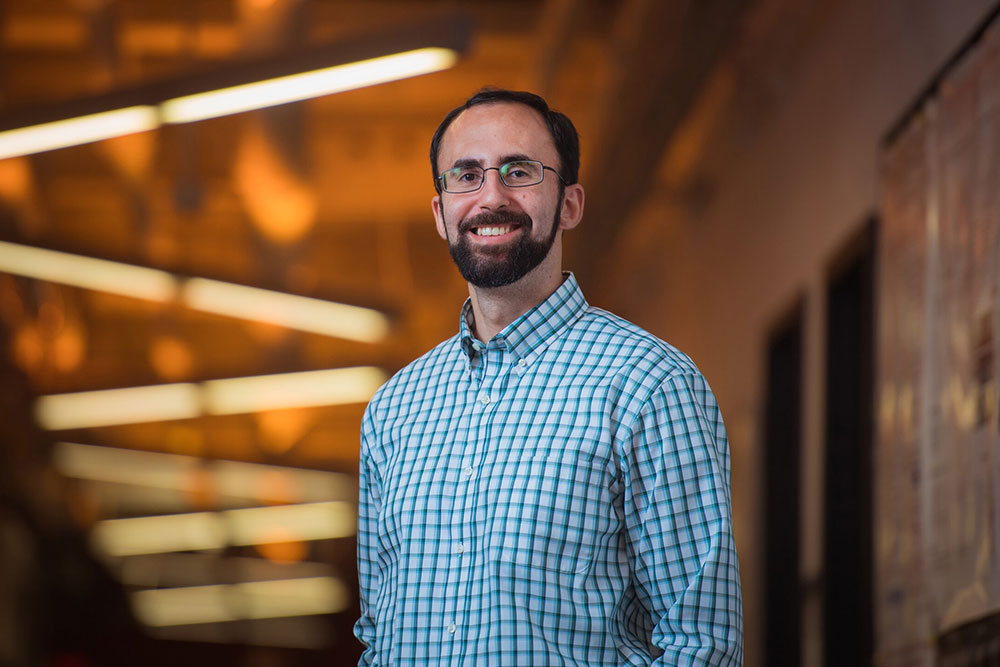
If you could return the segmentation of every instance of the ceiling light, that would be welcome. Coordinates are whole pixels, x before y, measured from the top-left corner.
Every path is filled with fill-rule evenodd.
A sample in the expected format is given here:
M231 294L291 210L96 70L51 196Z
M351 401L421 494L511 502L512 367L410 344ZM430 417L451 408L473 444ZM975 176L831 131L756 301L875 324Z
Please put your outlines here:
M222 549L228 546L247 546L269 543L334 539L355 534L357 516L353 504L342 501L321 502L230 510L219 512L201 512L97 521L91 533L91 539L98 552L110 557L122 557L148 554Z
M389 319L385 314L373 309L202 278L181 279L165 271L24 245L0 241L0 271L66 285L158 302L170 302L180 298L182 304L193 309L251 321L259 321L291 329L370 343L380 342L389 334Z
M350 536L356 532L357 515L353 504L342 501L323 502L228 510L220 513L226 522L229 543L236 546L245 546L278 542L332 539Z
M88 143L157 128L160 124L159 112L154 106L139 105L24 127L0 131L0 159L19 156Z
M202 278L193 278L184 282L180 298L190 308L229 316L274 324L298 330L370 343L384 339L389 329L389 320L384 314L372 309L338 303Z
M209 512L179 514L98 521L91 530L91 539L96 549L107 556L118 557L144 554L223 549L227 544L226 526L219 513Z
M171 301L177 295L177 281L172 275L164 271L46 249L0 241L0 271L23 276L141 299L162 302Z
M288 479L289 486L294 489L295 498L305 502L352 498L356 495L353 480L346 474L325 471L224 460L208 460L198 457L65 442L58 442L54 448L52 458L56 471L67 477L94 482L126 485L174 491L184 493L190 490L192 474L206 473L214 492L223 497L246 499L258 499L267 480L273 475L280 475Z
M0 114L0 158L31 154L156 128L164 123L182 123L302 100L451 68L468 45L472 31L472 16L457 11L379 27L375 32L355 32L332 43L297 47L286 51L222 64L215 68L116 90L88 98L7 110Z
M249 582L237 584L170 588L138 591L132 595L133 608L140 620L148 626L157 627L230 621L336 613L348 609L350 597L346 586L336 578L325 576L304 578Z
M457 53L452 49L429 47L331 67L171 99L161 103L160 110L164 123L184 123L274 106L378 84L442 70L453 66L457 60Z
M237 414L276 409L349 404L366 402L387 378L381 369L373 367L354 367L206 381L200 384L182 383L113 389L42 396L37 399L35 406L36 421L45 429L58 430L184 419L207 415Z
M353 367L207 381L203 383L204 412L213 415L237 414L285 408L347 404L367 402L382 383L387 379L383 370L373 367Z
M83 392L38 397L35 406L36 421L44 428L51 430L59 430L193 418L201 415L201 396L199 386L189 383L169 384Z

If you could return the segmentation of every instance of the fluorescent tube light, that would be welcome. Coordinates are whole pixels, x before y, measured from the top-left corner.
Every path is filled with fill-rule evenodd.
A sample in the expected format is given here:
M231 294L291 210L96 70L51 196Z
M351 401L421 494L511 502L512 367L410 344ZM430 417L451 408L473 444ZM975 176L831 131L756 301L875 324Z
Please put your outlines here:
M304 578L249 582L237 584L172 588L138 591L132 595L133 608L140 620L148 626L157 627L220 622L249 619L261 619L335 613L348 609L350 596L345 585L336 578L325 576Z
M199 386L189 383L170 384L114 389L44 396L38 398L35 405L36 420L42 427L51 430L59 430L193 418L201 415L201 400Z
M361 403L367 401L387 378L383 370L373 367L354 367L207 381L201 384L183 383L113 389L43 396L38 398L35 405L36 421L46 430L59 430L192 418L204 415L238 414L275 409Z
M268 476L279 475L286 477L294 490L296 499L306 502L353 498L356 494L353 482L348 475L326 471L223 460L206 460L198 457L65 442L57 442L53 451L53 463L57 471L66 477L100 483L120 484L186 493L190 488L191 478L197 471L208 475L213 491L221 496L242 499L257 499Z
M419 49L301 73L170 99L159 106L164 123L184 123L263 108L406 78L449 68L457 61L457 53L451 49L436 47Z
M183 491L189 488L192 475L202 468L204 461L196 457L111 447L105 447L64 442L59 442L53 447L52 461L56 470L64 476L89 481L135 485L150 488Z
M227 533L226 524L218 513L208 512L190 513L98 521L90 532L93 545L102 553L112 557L119 557L144 554L222 549L227 545Z
M227 546L245 546L278 542L323 540L350 536L355 533L357 516L353 505L344 501L323 502L228 510L220 512L202 512L106 520L96 523L91 533L93 544L98 551L110 557L121 557L147 554L221 549Z
M251 321L264 322L291 329L370 343L382 341L389 333L389 318L378 310L202 278L180 279L166 271L24 245L0 241L0 271L76 287L158 302L170 302L179 298L182 304L193 309Z
M468 47L474 26L471 13L448 11L419 18L409 17L392 25L383 25L371 32L353 32L327 44L300 45L277 53L262 54L163 80L152 81L91 96L50 104L5 110L0 115L0 159L50 150L155 128L165 123L182 123L268 107L439 71L453 66Z
M174 299L177 293L177 281L172 275L164 271L62 252L0 241L0 271L47 281L136 298L160 302L166 302Z
M356 530L357 514L353 504L343 501L329 501L323 502L228 510L220 513L226 522L229 543L238 546L294 541L307 541L340 538L353 535Z
M369 343L377 342L388 336L389 320L384 314L371 309L343 304L202 278L193 278L185 281L181 291L181 299L188 307L198 310L274 324L294 329Z
M211 415L237 414L284 408L347 404L366 402L387 378L383 370L373 367L354 367L207 381L203 385L204 412Z
M4 131L0 132L0 159L42 152L55 149L78 145L157 128L160 124L158 112L154 106L140 105Z

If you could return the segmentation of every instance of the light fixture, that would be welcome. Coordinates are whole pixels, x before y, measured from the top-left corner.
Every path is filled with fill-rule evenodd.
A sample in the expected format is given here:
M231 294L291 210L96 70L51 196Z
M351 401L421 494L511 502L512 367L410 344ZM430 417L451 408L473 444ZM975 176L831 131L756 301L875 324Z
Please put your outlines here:
M35 402L35 417L40 426L48 430L62 430L192 418L204 415L227 415L286 408L361 403L367 401L387 378L385 372L375 367L351 367L206 381L202 383L181 383L112 389L41 396Z
M218 550L230 546L247 546L280 542L324 540L351 536L355 533L357 516L354 506L344 501L320 502L227 510L218 512L199 512L105 520L95 523L91 533L91 541L98 552L112 558L171 552Z
M385 314L373 309L203 278L183 278L161 270L18 244L0 241L0 271L67 285L163 303L177 301L192 309L247 320L264 322L292 329L367 343L378 343L387 336L390 328L389 319Z
M87 143L157 128L160 124L160 114L154 106L141 105L107 111L0 132L0 159L30 154Z
M190 383L169 384L113 389L45 396L38 398L35 405L35 418L44 429L57 430L103 426L107 425L152 422L193 418L201 415L201 395L198 385Z
M211 415L238 414L285 408L362 403L368 401L381 384L387 379L384 371L375 367L352 367L208 381L203 383L203 401L205 413Z
M338 579L327 576L293 579L284 579L233 584L154 589L139 591L132 595L132 604L137 616L146 626L157 627L242 620L286 617L334 613L346 610L350 603L348 588Z
M0 241L0 271L17 275L140 299L161 302L170 301L176 297L178 289L177 280L170 274L164 271L19 244Z
M45 107L15 109L0 116L0 159L30 154L156 128L164 123L183 123L283 104L434 72L451 67L468 45L471 35L471 16L453 12L345 37L332 44L305 47L252 60L232 62L212 70L83 99L62 102Z
M202 278L191 278L183 282L180 298L184 304L193 309L279 325L289 328L369 343L378 342L388 334L389 320L385 315L372 309Z
M453 49L429 47L331 67L180 97L163 102L159 108L163 123L184 123L253 110L383 83L446 69L454 65L458 56Z
M66 442L57 442L53 448L52 459L55 470L67 477L90 482L136 486L184 493L190 490L192 475L206 473L213 492L223 497L243 500L258 499L267 481L277 475L287 478L297 500L312 502L352 498L357 494L353 482L347 474L318 470L225 460L208 460L199 457Z

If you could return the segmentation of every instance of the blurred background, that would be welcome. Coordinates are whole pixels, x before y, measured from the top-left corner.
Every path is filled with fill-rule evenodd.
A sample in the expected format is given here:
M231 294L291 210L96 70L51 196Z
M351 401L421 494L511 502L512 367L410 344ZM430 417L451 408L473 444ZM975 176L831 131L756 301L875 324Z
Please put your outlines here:
M573 119L581 133L585 223L567 237L567 259L591 303L625 316L691 354L713 385L730 430L734 511L743 582L747 665L1000 665L1000 460L996 380L1000 351L1000 41L995 2L982 0L519 0L476 3L428 0L6 0L0 9L0 665L349 665L361 653L350 629L358 613L354 533L359 422L366 400L391 373L455 331L466 290L433 227L428 142L442 116L484 85L534 90ZM264 80L269 86L218 96L200 95Z

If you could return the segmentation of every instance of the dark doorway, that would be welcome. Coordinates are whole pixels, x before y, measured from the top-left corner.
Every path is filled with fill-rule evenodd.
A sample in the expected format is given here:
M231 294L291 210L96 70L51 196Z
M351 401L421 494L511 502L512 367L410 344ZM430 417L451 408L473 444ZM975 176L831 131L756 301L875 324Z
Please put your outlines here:
M769 339L767 349L767 376L764 432L765 440L764 470L765 530L765 665L772 667L794 667L801 664L801 589L799 576L801 427L802 423L802 353L803 307L799 302L790 315L777 326Z
M871 220L833 266L827 294L826 377L825 545L824 662L828 667L842 665L871 665L873 654L872 575L873 376L873 284L875 223Z

